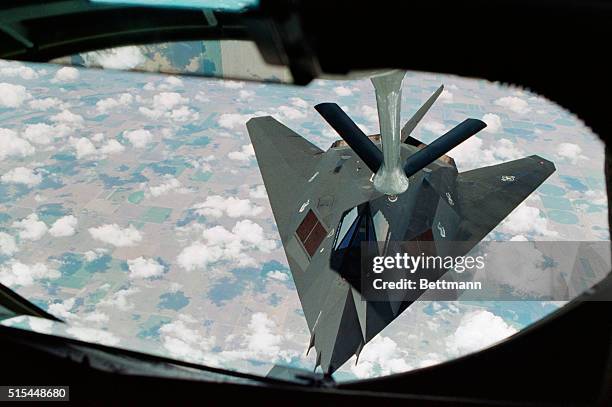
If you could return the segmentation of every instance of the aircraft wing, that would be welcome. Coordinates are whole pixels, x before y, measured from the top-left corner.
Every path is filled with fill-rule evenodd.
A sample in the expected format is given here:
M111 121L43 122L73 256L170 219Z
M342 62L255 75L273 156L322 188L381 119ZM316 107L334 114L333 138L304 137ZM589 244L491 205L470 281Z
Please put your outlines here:
M270 116L252 118L246 124L264 182L279 231L284 244L288 234L295 232L287 230L291 214L295 213L301 194L300 184L307 182L314 174L317 165L323 151L299 135Z
M483 238L505 218L542 183L556 170L553 163L536 155L532 155L521 159L460 173L457 178L457 188L458 206L462 219L460 229L456 240L478 242Z

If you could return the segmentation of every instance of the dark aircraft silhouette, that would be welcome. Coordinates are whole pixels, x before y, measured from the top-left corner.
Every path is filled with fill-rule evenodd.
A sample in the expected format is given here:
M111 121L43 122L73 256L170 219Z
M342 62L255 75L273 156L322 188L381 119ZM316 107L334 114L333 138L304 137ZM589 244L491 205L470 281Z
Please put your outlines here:
M366 136L338 105L331 103L318 104L315 108L343 139L336 142L325 152L270 116L248 120L247 126L289 264L311 335L309 349L316 348L316 365L329 375L354 355L358 357L365 344L402 313L415 300L404 298L396 292L388 292L388 301L366 301L360 289L359 251L362 242L413 241L431 245L438 254L447 253L464 254L483 238L555 171L554 163L535 155L504 163L459 173L453 159L444 154L487 126L478 119L467 119L430 144L425 145L409 135L442 92L442 85L404 126L401 132L401 161L410 186L404 193L388 196L374 188L373 178L384 163L383 152L379 149L380 135ZM466 242L460 249L453 243L445 246L445 242ZM379 254L384 254L386 249L382 243Z

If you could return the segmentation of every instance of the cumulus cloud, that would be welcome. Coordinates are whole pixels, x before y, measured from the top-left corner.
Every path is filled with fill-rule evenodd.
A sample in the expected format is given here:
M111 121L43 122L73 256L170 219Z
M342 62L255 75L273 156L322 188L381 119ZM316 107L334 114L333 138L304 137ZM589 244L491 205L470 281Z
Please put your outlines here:
M351 371L359 378L371 377L375 375L385 375L410 370L410 365L405 361L404 356L400 351L396 342L389 338L378 335L366 345L361 353L357 364L351 367Z
M56 279L62 276L60 272L42 263L37 263L29 265L16 261L12 260L8 262L0 265L0 283L10 287L19 286L29 286L40 280L49 279Z
M131 287L130 288L122 289L116 292L111 296L106 298L99 303L100 306L107 306L111 307L116 308L122 311L128 311L134 308L134 304L131 302L129 297L141 291L139 288Z
M543 216L538 208L530 206L523 202L503 221L499 227L502 231L517 235L539 235L549 237L557 237L559 233L549 228L547 219Z
M154 259L147 259L141 256L137 258L127 261L129 272L129 279L143 279L157 277L163 274L164 270L164 266Z
M153 197L157 197L165 195L172 192L182 193L186 193L190 191L188 188L184 187L179 180L171 176L164 177L162 184L154 186L149 186L147 190L147 194Z
M60 128L44 123L36 123L34 124L30 124L26 126L23 132L23 137L34 144L45 145L51 144L56 138L63 136L67 133L67 129L62 127Z
M6 158L13 157L22 158L34 154L35 148L26 140L19 137L15 131L7 129L0 128L0 160L4 160Z
M85 157L95 155L96 151L95 145L88 139L84 137L73 140L73 145L75 149L77 159L81 159Z
M440 95L439 98L443 103L449 103L453 102L454 97L453 93L446 89L444 89Z
M72 215L67 215L56 220L53 224L49 230L50 234L55 237L66 237L73 236L76 232L76 228L78 221L76 217Z
M224 216L228 216L234 218L249 216L255 216L263 212L263 208L259 206L252 204L249 199L241 199L233 197L229 197L225 198L218 195L211 196L208 196L205 201L194 206L195 212L200 215L207 216L211 216L217 218Z
M130 225L126 228L122 228L116 224L106 224L101 226L89 228L88 231L93 238L102 242L113 245L117 247L126 247L133 246L142 241L142 234L132 225Z
M473 136L457 146L447 154L454 158L460 171L464 171L488 165L496 164L505 161L521 158L524 154L513 142L507 139L501 139L491 143L489 147L485 149L483 140L477 136Z
M206 269L208 265L221 261L236 262L239 266L254 265L254 260L247 255L247 251L255 249L268 252L276 247L276 242L271 239L267 239L261 226L249 220L243 220L236 223L230 232L222 226L215 226L202 232L203 241L198 241L183 249L177 258L178 265L189 271L197 269Z
M27 92L25 87L20 85L16 85L7 83L0 83L0 107L11 108L16 108L22 105L24 101L25 101L31 98L31 95Z
M36 110L40 110L45 111L54 108L60 108L64 109L68 106L59 99L51 97L46 98L38 99L31 100L28 105L31 109Z
M13 222L12 227L19 229L19 235L20 239L25 240L37 241L45 235L48 229L46 224L42 221L41 221L36 213L33 213L25 218L19 221Z
M157 90L160 91L171 90L183 87L183 81L179 78L175 76L166 76L162 81L157 83L153 82L147 82L143 88L145 90L149 91L153 91Z
M109 139L104 145L100 147L99 151L103 154L114 154L123 152L125 149L125 147L115 139Z
M502 130L502 126L501 119L498 115L490 113L488 113L483 116L482 120L487 124L487 127L482 131L486 132L493 133L498 133Z
M228 158L232 159L233 160L247 162L251 160L251 159L255 157L255 152L253 146L249 144L247 145L242 146L241 150L228 153Z
M361 113L364 118L369 122L373 123L378 124L378 113L376 108L370 106L364 105L361 108Z
M270 115L266 112L262 111L258 111L253 113L248 114L232 113L225 113L220 115L218 121L218 125L223 128L230 129L246 129L246 122L252 118L257 117Z
M141 129L137 129L139 130L126 131L125 130L123 134L125 138L129 140L132 145L136 148L143 148L149 143L153 140L153 135L149 130Z
M103 256L108 252L106 249L102 248L98 248L84 252L84 256L86 260L86 261L91 262Z
M267 278L274 280L281 281L288 281L289 279L289 275L279 270L274 270L267 273Z
M107 69L116 69L127 70L135 68L143 63L147 60L138 46L125 46L123 47L117 47L109 49L85 53L81 55L87 66L98 66Z
M448 131L448 129L443 123L433 120L428 120L421 125L423 129L439 135L439 136Z
M218 357L214 355L212 351L215 342L215 338L207 335L203 335L199 328L200 324L197 320L189 315L182 314L169 323L163 325L159 328L160 340L163 346L172 356L180 359L198 362L208 365L219 365Z
M222 81L221 84L224 87L230 89L240 89L244 87L244 82L232 81L231 81L227 80L229 81Z
M267 197L267 193L264 185L258 185L253 188L250 189L249 194L250 197L256 199L266 199Z
M34 187L42 182L42 176L38 173L31 169L24 167L17 167L10 170L1 176L0 179L3 183L21 184L25 185L29 187Z
M470 312L463 316L457 328L453 334L448 337L446 344L448 351L452 354L459 355L464 354L481 349L499 341L515 333L516 329L509 325L500 317L486 310L479 310Z
M334 87L333 90L338 96L343 97L347 96L351 96L353 93L352 89L349 88L344 86L337 86L339 87Z
M249 101L253 99L255 95L255 93L254 91L246 90L240 90L238 98L239 101Z
M0 232L0 254L8 256L14 255L13 254L18 251L18 248L14 237L4 232Z
M50 117L50 120L58 124L63 124L71 128L79 128L83 126L84 121L83 117L77 114L73 113L66 109L64 109L59 113Z
M141 106L138 110L146 116L153 119L166 118L178 122L182 122L190 120L195 120L199 117L198 113L191 109L186 105L189 101L189 99L176 92L161 92L153 97L152 104L152 108Z
M57 82L73 82L79 79L79 72L76 68L72 67L61 67L56 73L52 81Z
M505 108L513 112L520 114L526 114L531 110L527 101L519 97L515 96L507 96L498 99L494 101L495 105Z
M32 68L24 65L20 63L5 61L0 61L0 77L20 77L21 79L28 80L37 79L39 76L38 72Z
M99 100L96 104L96 109L100 114L106 113L111 110L124 107L130 105L133 101L133 96L129 93L123 93L116 98L106 98Z
M574 165L581 159L588 159L586 156L582 155L582 149L578 144L564 142L559 144L557 148L556 155L561 158L565 159L569 161Z
M105 330L94 328L79 326L71 326L65 330L67 333L82 341L90 343L97 343L109 346L115 346L120 343L120 339L115 335Z

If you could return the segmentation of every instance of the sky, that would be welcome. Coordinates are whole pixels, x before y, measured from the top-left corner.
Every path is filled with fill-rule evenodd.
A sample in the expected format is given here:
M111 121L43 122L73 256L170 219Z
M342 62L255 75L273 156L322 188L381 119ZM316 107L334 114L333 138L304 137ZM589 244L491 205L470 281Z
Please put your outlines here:
M305 356L309 335L244 122L250 118L270 114L324 150L338 138L312 107L323 101L338 102L368 135L379 131L374 94L369 80L338 81L318 80L305 88L276 85L0 61L0 282L67 322L61 325L33 318L4 319L3 324L144 351L264 375L274 362L313 369L314 355ZM492 240L609 241L602 144L580 120L553 103L526 91L478 80L408 71L403 83L402 123L443 83L446 90L411 136L428 143L467 117L483 119L489 127L449 153L462 171L536 154L555 162L557 171L488 236ZM365 347L357 364L351 359L335 376L340 380L370 377L431 365L487 346L522 329L563 305L549 302L417 302Z

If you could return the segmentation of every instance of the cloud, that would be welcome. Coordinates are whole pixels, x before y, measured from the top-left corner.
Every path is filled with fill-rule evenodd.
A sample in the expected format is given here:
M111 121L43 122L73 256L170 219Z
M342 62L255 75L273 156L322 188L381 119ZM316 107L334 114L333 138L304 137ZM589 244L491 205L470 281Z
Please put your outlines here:
M116 98L107 98L99 100L96 104L96 110L102 114L107 112L116 108L123 107L130 105L133 101L133 96L128 93L123 93Z
M148 91L152 91L159 90L159 91L166 90L171 90L183 87L183 81L179 78L175 76L167 76L160 82L156 85L154 82L150 82L146 83L143 89Z
M306 112L295 107L282 105L277 108L277 116L281 121L286 119L289 120L296 120L305 118L307 116Z
M99 150L102 154L114 154L123 152L125 149L125 147L115 139L111 139L106 142Z
M334 87L333 90L338 96L342 97L349 96L353 94L353 92L350 88L342 86L337 86L339 87Z
M372 106L363 105L361 108L361 113L365 120L372 123L378 124L378 120L379 121L377 108L371 107Z
M79 79L79 72L76 68L72 67L61 67L56 73L52 81L57 82L73 82Z
M123 134L125 138L129 140L132 145L136 148L143 148L149 143L153 140L153 136L151 132L147 130L143 129L137 129L139 130L126 131L125 130Z
M447 154L455 159L457 166L460 171L464 171L488 165L496 164L505 161L519 158L523 156L523 153L514 143L507 139L502 139L495 141L487 148L485 148L483 140L477 136L473 136L457 146Z
M539 235L549 237L557 237L559 232L549 229L547 219L542 216L541 212L538 208L530 206L523 202L497 227L502 231L513 234L528 235Z
M18 157L22 158L34 154L35 148L26 140L19 137L15 131L7 129L0 128L0 161L10 157Z
M37 79L39 76L38 72L31 68L22 64L13 62L5 61L0 61L0 77L20 77L21 79L28 80Z
M198 113L191 109L186 105L189 101L189 99L176 92L161 92L153 97L152 108L145 107L143 106L139 108L139 111L146 116L153 119L166 118L174 121L181 122L191 120L195 120L199 117Z
M200 329L201 324L194 318L189 315L182 314L169 323L165 324L159 328L160 341L165 349L175 358L203 363L207 365L219 365L218 357L212 351L215 341L215 337L203 335Z
M19 286L30 286L39 280L50 279L56 279L62 276L58 270L53 269L42 263L37 263L29 265L16 261L12 260L8 262L0 265L0 283L10 287Z
M482 131L492 133L497 133L501 131L502 130L502 126L501 119L498 115L490 113L488 113L483 116L482 121L484 121L487 125L487 127Z
M557 148L556 155L561 158L563 158L569 161L575 165L579 160L584 159L584 160L588 159L586 156L582 155L582 149L578 144L568 143L564 142L559 144Z
M102 242L113 245L117 247L126 247L133 246L142 241L142 234L132 225L126 228L122 228L116 224L106 224L101 226L89 228L88 231L93 238Z
M274 270L267 273L267 278L274 280L281 281L288 281L289 279L289 275L279 270Z
M4 107L7 108L16 108L21 106L23 102L31 98L31 95L27 92L25 87L20 85L15 85L7 83L0 83L0 108Z
M258 199L266 199L268 196L266 191L265 186L260 184L254 187L249 190L249 195L251 198Z
M251 160L251 159L255 157L254 147L250 144L242 146L241 150L228 153L228 157L232 160L247 162Z
M188 188L182 186L181 182L177 179L173 177L169 176L164 178L164 181L160 184L156 186L149 186L148 189L147 194L153 197L157 197L165 195L171 192L186 193L190 191Z
M86 261L91 262L105 255L108 251L107 249L101 248L95 248L97 249L90 250L84 253L84 258L85 256Z
M255 95L255 93L254 91L246 90L240 90L238 98L239 101L249 101L253 99Z
M411 366L404 360L404 356L398 347L397 343L388 337L378 335L366 345L361 353L357 364L351 367L351 371L359 378L371 377L375 375L386 375L399 372L403 372L411 369Z
M0 254L7 256L10 256L17 252L18 248L14 237L4 232L0 232Z
M266 313L261 312L257 312L252 315L244 333L241 337L237 338L239 342L237 349L229 351L222 352L221 355L224 359L231 360L265 360L274 362L278 361L288 363L300 353L290 349L286 344L289 335L285 334L279 327Z
M446 343L447 348L450 353L456 355L460 355L479 350L508 337L516 332L516 329L510 326L500 317L486 310L479 310L470 312L463 316L455 332L447 338Z
M143 279L155 277L162 275L164 272L164 266L154 259L145 259L143 256L127 261L129 272L129 279Z
M51 97L46 97L48 98L30 100L29 107L34 110L40 110L44 111L48 110L52 108L60 108L64 109L68 106L59 99Z
M222 81L221 84L224 87L230 89L240 89L244 87L244 82L232 81L227 80L229 81Z
M234 129L237 127L246 128L246 122L254 117L260 116L259 113L248 114L230 113L224 113L219 116L218 122L218 126L229 129ZM261 112L262 117L268 113Z
M430 120L423 123L422 126L423 129L431 132L436 134L440 136L448 130L446 126L442 123L432 120Z
M88 156L95 155L96 151L95 145L88 139L84 137L82 137L73 141L73 145L75 149L77 160Z
M202 232L203 241L198 241L183 249L177 258L178 265L189 271L197 269L206 269L208 265L221 261L236 263L240 266L253 265L255 261L247 255L247 251L256 249L265 252L273 250L276 246L276 241L266 238L261 226L249 220L243 220L236 223L230 232L222 226L215 226Z
M0 180L4 183L22 184L27 186L31 188L41 183L42 181L42 176L38 173L29 168L23 167L16 167L7 172L0 177Z
M75 129L79 128L83 126L84 120L82 116L73 113L66 109L64 109L59 113L50 117L51 121L60 125L64 125L70 129Z
M453 102L454 97L453 93L449 91L446 89L444 89L440 95L439 98L443 103L449 103Z
M306 109L310 106L308 102L298 97L293 97L291 98L290 99L291 105L292 105L301 109Z
M233 218L258 215L263 212L263 208L259 206L252 204L249 199L241 199L233 197L229 197L225 198L218 195L214 195L212 196L208 196L205 201L194 206L195 212L200 215L207 216L211 216L217 218L221 217L225 215Z
M120 339L115 335L105 330L94 328L79 326L71 326L66 329L66 333L72 335L76 338L85 342L92 343L96 343L105 345L110 346L115 346L120 343Z
M36 213L33 213L25 218L19 221L13 222L12 227L19 229L19 235L20 239L25 240L37 241L45 235L48 229L45 223L41 221Z
M37 123L35 124L30 124L26 126L23 133L23 137L31 142L35 144L46 145L51 144L57 137L65 135L65 129L59 129L54 126L44 123Z
M508 109L514 112L519 114L523 114L527 113L531 110L529 106L527 101L519 97L515 96L507 96L498 99L494 101L495 105Z
M88 66L99 66L106 69L114 69L127 70L132 69L146 62L146 59L139 47L135 46L124 46L104 50L89 52L80 55Z
M134 308L134 304L129 301L129 297L135 294L140 292L139 288L132 287L130 288L122 289L116 292L111 296L106 298L99 303L100 306L107 306L118 309L122 311L128 311Z
M56 220L53 224L49 231L50 234L55 237L66 237L73 236L76 232L76 228L78 221L76 217L72 215L67 215Z

